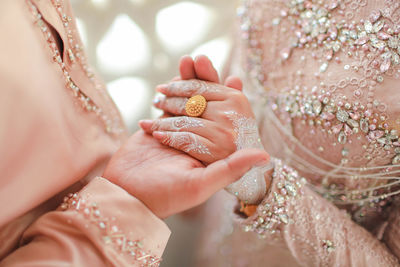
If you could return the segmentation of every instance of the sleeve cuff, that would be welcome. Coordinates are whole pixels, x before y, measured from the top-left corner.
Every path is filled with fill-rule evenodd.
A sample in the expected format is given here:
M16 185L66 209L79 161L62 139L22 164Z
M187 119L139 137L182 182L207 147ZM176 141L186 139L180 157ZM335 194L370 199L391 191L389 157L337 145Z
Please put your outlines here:
M295 204L297 197L303 194L303 186L307 183L305 179L300 177L296 171L285 165L278 159L272 159L274 166L274 171L272 175L272 181L269 193L266 196L259 206L258 204L257 212L242 222L244 231L249 232L249 231L256 232L260 237L264 238L268 235L275 235L280 233L282 226L290 223L291 204Z
M106 254L121 254L130 262L147 266L156 266L161 260L162 255L170 235L170 231L166 224L152 213L144 204L121 188L104 178L96 177L85 187L78 193L68 195L60 208L66 211L73 211L78 213L78 217L84 216L86 223L84 227L86 232L89 232L90 238L105 244L104 249Z

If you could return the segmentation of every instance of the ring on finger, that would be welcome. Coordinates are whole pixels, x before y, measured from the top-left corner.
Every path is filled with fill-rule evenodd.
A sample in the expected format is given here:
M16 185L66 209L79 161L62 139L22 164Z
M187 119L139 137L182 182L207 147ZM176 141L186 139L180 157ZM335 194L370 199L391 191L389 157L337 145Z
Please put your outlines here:
M189 117L200 117L204 112L207 106L207 102L205 98L201 95L196 95L188 99L185 106L185 110Z

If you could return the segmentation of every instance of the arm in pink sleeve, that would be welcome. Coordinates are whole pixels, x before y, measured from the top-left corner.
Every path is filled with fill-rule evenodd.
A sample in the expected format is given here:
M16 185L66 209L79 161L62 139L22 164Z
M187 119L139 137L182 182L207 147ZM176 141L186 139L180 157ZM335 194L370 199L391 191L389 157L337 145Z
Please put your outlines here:
M388 228L391 232L390 239L388 243L389 248L361 226L352 221L348 214L314 192L307 186L304 178L299 177L296 171L282 164L279 160L275 160L275 167L271 189L268 195L257 208L256 213L244 221L244 231L253 231L268 242L276 241L284 243L299 262L305 266L400 266L397 260L400 256L399 241L400 235L399 224L393 224ZM393 243L397 244L397 250L390 251Z
M0 266L158 266L162 254L166 245L170 232L164 222L154 215L145 205L122 189L103 178L97 177L78 193L68 196L58 210L50 212L42 216L26 230L23 236L23 243L20 248L16 250L1 262Z

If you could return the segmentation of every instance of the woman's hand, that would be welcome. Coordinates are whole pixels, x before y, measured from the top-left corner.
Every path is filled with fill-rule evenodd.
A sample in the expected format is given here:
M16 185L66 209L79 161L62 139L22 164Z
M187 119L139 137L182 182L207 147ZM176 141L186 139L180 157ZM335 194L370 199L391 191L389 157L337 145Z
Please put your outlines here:
M258 135L257 125L250 104L244 94L239 90L213 82L208 82L194 79L186 80L174 81L168 84L158 86L157 90L165 95L155 101L155 106L161 109L167 114L175 116L166 117L153 120L146 120L139 122L142 129L153 136L163 144L182 151L207 164L211 163L217 160L225 158L237 150L245 148L262 148ZM200 118L188 117L185 109L185 105L188 99L195 95L201 95L205 97L207 101L207 108Z
M207 200L213 194L238 179L254 165L265 165L269 159L268 154L261 150L244 150L233 154L226 159L218 161L206 167L202 163L186 154L174 149L162 145L153 138L141 131L135 134L118 150L109 163L103 175L107 179L123 188L132 195L140 200L161 219L196 206Z
M140 121L141 128L152 135L163 144L183 151L207 164L225 157L235 151L248 148L256 148L263 149L259 136L258 129L251 107L247 99L241 91L242 83L239 78L229 77L225 82L225 86L218 84L219 80L218 75L209 59L203 55L193 60L189 57L184 57L181 61L180 67L181 79L190 79L185 81L177 79L167 85L162 85L157 88L166 96L156 101L155 105L163 110L167 116L153 121ZM253 168L238 181L225 188L247 203L258 203L268 190L271 180L271 165ZM207 108L200 118L187 117L184 106L190 96L201 94L208 100ZM196 78L203 79L203 81L196 80Z

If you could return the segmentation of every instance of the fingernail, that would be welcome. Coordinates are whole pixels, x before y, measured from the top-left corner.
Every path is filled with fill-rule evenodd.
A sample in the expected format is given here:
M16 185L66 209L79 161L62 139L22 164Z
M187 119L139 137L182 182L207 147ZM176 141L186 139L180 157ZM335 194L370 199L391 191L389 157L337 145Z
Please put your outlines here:
M153 104L157 104L164 100L165 100L165 96L163 95L158 95L160 96L156 96L153 101Z
M141 120L139 121L139 125L143 130L147 130L151 129L151 128L153 124L153 120Z
M165 93L167 91L168 87L168 85L166 84L160 84L162 85L158 85L156 88L156 92L157 91L161 93Z

